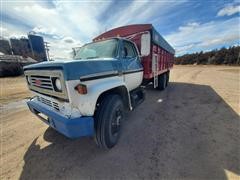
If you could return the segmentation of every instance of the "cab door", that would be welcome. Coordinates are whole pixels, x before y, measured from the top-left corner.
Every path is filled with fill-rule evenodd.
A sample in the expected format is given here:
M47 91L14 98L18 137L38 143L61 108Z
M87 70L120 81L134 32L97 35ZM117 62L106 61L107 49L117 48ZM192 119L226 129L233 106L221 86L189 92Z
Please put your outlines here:
M123 74L124 80L128 89L130 90L134 89L140 85L142 81L143 75L143 68L140 62L140 59L138 55L136 47L132 42L127 40L123 40L122 43L121 50L120 52L122 61L123 69Z

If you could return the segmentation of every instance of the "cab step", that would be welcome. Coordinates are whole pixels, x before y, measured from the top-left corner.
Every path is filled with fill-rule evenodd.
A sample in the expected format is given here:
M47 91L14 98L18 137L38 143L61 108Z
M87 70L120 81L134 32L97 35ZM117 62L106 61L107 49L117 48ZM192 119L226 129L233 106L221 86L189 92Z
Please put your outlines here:
M145 100L145 90L143 88L139 87L140 88L135 89L130 92L131 102L132 108L134 109L139 105Z

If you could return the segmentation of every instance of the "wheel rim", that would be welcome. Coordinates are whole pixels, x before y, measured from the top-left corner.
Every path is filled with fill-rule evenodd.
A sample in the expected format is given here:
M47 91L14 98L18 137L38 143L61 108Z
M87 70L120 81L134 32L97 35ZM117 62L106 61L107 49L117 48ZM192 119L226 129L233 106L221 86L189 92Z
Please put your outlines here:
M117 109L115 112L114 116L112 120L111 127L111 133L113 136L117 136L120 130L122 117L122 113L121 109Z

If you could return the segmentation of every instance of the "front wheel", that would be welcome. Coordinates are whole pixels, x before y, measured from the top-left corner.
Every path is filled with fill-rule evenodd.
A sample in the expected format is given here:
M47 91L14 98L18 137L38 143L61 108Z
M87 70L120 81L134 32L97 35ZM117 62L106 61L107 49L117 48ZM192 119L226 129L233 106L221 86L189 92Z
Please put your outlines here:
M119 139L121 133L122 123L125 117L124 108L123 102L121 97L120 96L115 94L113 94L106 96L100 103L100 105L96 111L95 118L95 139L98 146L102 148L109 149L116 145Z

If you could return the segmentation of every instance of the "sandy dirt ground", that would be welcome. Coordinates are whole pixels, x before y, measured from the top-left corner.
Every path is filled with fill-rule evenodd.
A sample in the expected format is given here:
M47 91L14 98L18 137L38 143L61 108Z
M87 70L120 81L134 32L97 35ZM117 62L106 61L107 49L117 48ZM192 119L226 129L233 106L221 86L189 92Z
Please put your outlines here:
M88 137L74 140L68 139L47 126L30 113L23 100L30 96L23 77L1 79L1 164L1 179L129 179L240 179L240 122L239 118L240 72L240 67L216 66L175 66L171 73L170 83L166 90L160 92L148 86L146 100L139 107L129 114L123 128L123 132L119 142L110 152L99 149L95 146L93 139Z
M22 77L2 78L0 78L0 105L5 104L12 102L16 102L20 100L26 99L32 96L26 85L25 79L22 75Z

